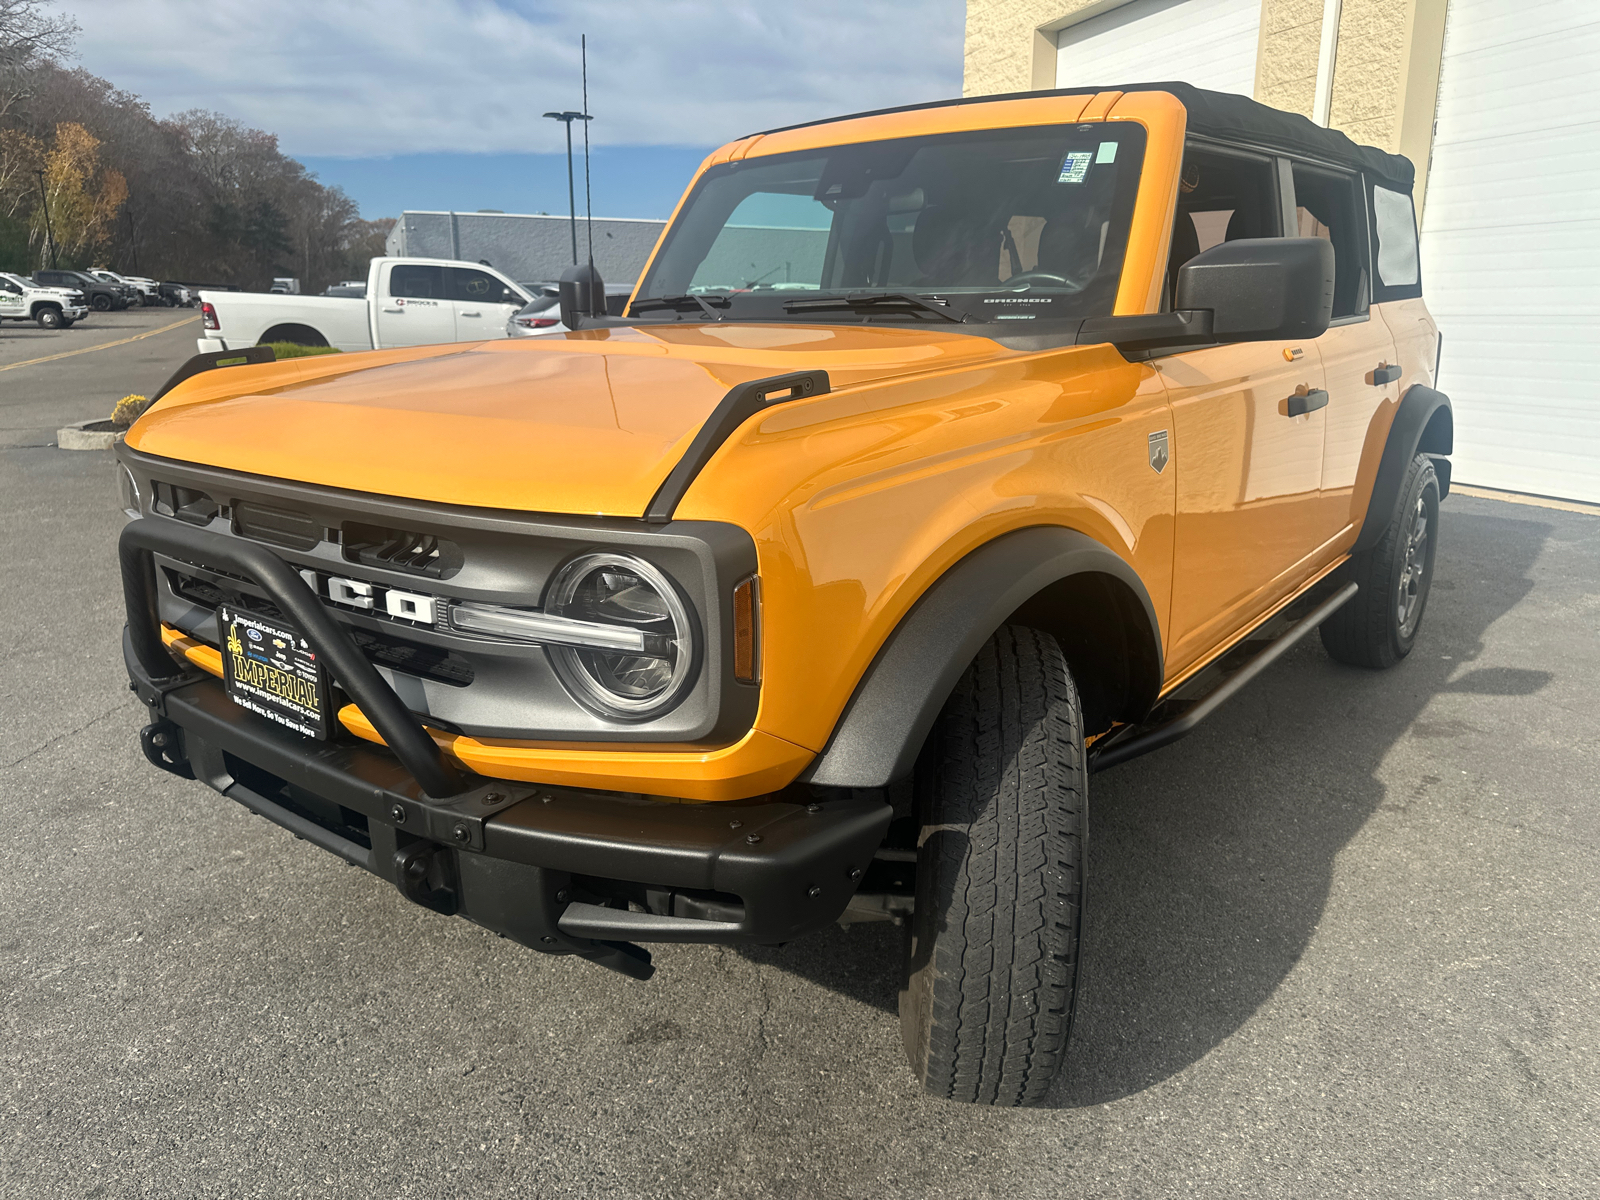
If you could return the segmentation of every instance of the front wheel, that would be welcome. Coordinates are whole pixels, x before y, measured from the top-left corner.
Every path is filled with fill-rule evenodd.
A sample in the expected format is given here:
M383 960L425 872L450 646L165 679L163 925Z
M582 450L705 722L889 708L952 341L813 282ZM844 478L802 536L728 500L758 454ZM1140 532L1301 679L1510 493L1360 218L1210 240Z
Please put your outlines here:
M1412 651L1430 590L1436 551L1440 500L1437 474L1429 457L1418 453L1410 465L1401 490L1400 502L1377 544L1353 557L1348 567L1349 577L1361 586L1357 595L1320 625L1320 636L1330 656L1341 663L1377 669L1393 666Z
M97 294L92 297L91 301L93 308L97 311L103 312L110 311L113 306L113 301L111 297L104 294Z
M915 912L910 927L900 1009L903 1042L912 1067L929 1094L999 1107L1038 1103L1061 1068L1070 1032L1078 963L1086 832L1086 770L1079 696L1056 640L1030 627L1005 626L988 641L961 679L936 724L918 779L919 837Z
M64 321L62 314L59 309L51 308L42 308L35 313L36 324L42 329L49 330L55 330L63 327Z

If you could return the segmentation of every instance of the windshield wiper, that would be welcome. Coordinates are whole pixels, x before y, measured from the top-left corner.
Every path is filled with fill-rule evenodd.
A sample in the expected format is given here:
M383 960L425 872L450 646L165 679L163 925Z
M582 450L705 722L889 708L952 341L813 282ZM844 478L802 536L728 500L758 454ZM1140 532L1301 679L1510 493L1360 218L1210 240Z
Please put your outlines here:
M653 309L671 309L678 312L693 311L698 308L714 320L722 320L725 314L717 312L712 304L718 304L725 309L730 307L731 303L726 296L715 297L710 300L698 294L683 294L640 299L631 303L630 310L636 313Z
M964 318L914 295L903 293L858 292L837 296L814 297L787 301L782 305L785 311L791 313L842 311L857 312L868 316L876 309L899 309L918 313L925 312L947 321L961 323Z

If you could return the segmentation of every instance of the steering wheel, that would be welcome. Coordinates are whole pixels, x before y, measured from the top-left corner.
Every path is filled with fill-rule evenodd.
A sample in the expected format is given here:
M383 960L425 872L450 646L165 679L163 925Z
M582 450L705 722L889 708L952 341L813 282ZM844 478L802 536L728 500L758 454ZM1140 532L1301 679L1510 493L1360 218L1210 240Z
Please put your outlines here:
M1065 287L1070 285L1068 280L1062 276L1040 270L1033 270L1012 275L1001 283L1003 287L1024 284L1052 284Z

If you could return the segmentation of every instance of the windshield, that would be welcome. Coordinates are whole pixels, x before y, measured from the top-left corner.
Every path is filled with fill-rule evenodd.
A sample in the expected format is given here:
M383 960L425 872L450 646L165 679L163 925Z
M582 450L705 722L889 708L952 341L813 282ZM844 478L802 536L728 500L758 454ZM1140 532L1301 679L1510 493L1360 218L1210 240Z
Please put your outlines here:
M1121 122L978 131L848 145L720 165L707 171L684 206L641 286L632 313L683 319L916 320L1027 320L1109 314L1115 298L1144 149L1144 130L1137 123ZM821 300L833 297L841 302L830 310ZM902 298L888 304L871 293Z

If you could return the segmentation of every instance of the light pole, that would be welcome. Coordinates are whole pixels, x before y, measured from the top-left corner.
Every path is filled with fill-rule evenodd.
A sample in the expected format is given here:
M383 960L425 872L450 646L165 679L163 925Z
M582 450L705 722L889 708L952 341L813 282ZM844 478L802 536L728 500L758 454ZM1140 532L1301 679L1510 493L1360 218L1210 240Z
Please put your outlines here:
M565 125L569 183L569 203L572 261L574 265L578 264L575 212L575 189L573 169L571 123L575 120L589 121L593 118L589 114L573 111L543 113L544 117L560 121Z
M58 267L56 251L51 224L48 202L48 196L44 181L45 171L41 169L35 171L38 180L46 223L47 233L47 242L49 250L52 270Z

